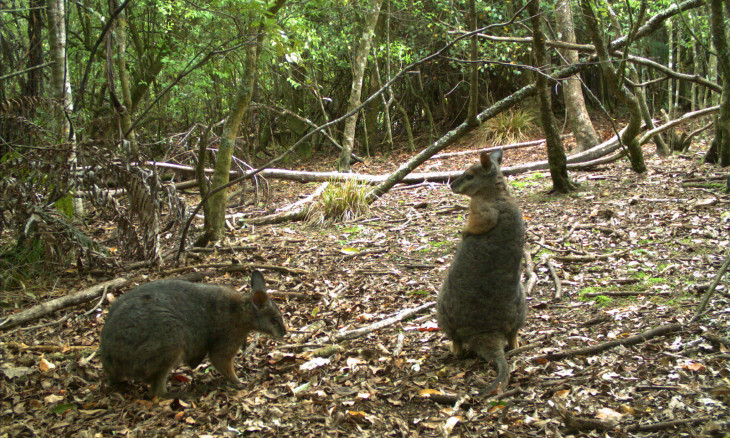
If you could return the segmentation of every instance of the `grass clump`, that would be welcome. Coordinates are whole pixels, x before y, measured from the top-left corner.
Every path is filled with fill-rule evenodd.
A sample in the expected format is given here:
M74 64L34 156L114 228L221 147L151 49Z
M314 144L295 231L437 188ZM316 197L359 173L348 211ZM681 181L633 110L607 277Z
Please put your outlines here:
M504 111L489 119L484 123L485 141L494 144L501 145L521 142L526 140L530 131L535 127L535 122L536 118L535 114L523 109L514 109L512 110Z
M317 199L312 203L308 209L306 217L308 222L321 225L328 223L352 220L367 215L370 210L367 200L367 196L369 189L369 185L353 180L348 180L343 182L330 182Z

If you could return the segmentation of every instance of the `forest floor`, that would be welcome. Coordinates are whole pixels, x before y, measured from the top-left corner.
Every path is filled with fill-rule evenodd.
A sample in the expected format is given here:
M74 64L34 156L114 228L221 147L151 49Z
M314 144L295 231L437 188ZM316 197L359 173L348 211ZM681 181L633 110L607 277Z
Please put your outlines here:
M368 215L348 222L321 226L301 222L261 226L236 226L218 252L194 252L187 262L191 270L214 272L204 280L247 290L247 273L217 270L221 263L273 267L263 271L290 332L282 341L257 336L234 363L242 386L226 387L206 360L195 372L181 366L168 381L168 390L183 397L151 401L140 383L117 393L106 388L98 358L87 360L97 347L108 304L87 315L93 303L66 309L29 326L2 333L0 436L250 436L303 437L328 436L406 437L491 436L639 436L643 437L730 436L730 298L727 275L711 299L705 316L697 323L689 322L729 251L728 195L724 191L727 171L700 163L704 146L695 146L684 156L655 157L652 145L645 148L648 173L635 175L625 160L569 174L581 189L569 195L548 194L551 184L547 171L508 178L526 221L528 246L537 280L527 297L528 316L520 337L523 347L507 358L513 368L506 392L484 399L478 390L495 377L493 366L475 357L455 358L437 327L434 307L345 341L337 336L434 301L464 227L467 200L438 183L396 188L375 203ZM69 271L59 274L55 288L42 296L17 298L21 308L120 276L135 276L134 284L161 277L172 277L184 271L109 272L103 277ZM268 209L283 207L311 193L317 185L269 180ZM477 161L473 154L428 161L419 171L462 170ZM406 152L355 166L359 173L380 174L392 170L408 156ZM504 166L544 159L544 146L505 151ZM309 170L329 170L334 160L317 157L299 165ZM263 213L263 207L248 202L235 210L249 216ZM447 151L483 147L475 138L469 137ZM584 350L610 342L602 351Z

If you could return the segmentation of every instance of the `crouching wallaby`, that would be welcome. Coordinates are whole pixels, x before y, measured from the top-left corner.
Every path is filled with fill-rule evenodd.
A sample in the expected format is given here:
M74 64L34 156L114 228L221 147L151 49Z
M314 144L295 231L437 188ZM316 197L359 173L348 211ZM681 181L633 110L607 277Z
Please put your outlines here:
M450 184L454 193L470 196L469 215L458 247L438 297L437 317L440 328L452 342L452 352L460 356L465 348L469 348L487 361L493 361L497 370L497 377L483 392L489 394L495 390L504 390L509 380L509 367L504 354L505 348L511 349L517 347L517 334L525 319L525 296L520 280L524 241L524 226L520 210L510 194L505 180L501 172L502 150L490 153L481 153L480 162L472 166Z
M116 384L126 378L137 379L150 384L151 396L160 396L166 392L166 379L173 368L183 361L195 369L208 354L213 365L227 381L236 384L238 380L233 367L233 358L241 348L246 346L248 332L258 331L280 339L286 332L281 313L266 292L265 280L260 272L254 271L251 276L251 294L245 295L223 286L199 284L178 280L159 280L139 286L121 296L112 305L101 333L100 356L103 368L111 384Z

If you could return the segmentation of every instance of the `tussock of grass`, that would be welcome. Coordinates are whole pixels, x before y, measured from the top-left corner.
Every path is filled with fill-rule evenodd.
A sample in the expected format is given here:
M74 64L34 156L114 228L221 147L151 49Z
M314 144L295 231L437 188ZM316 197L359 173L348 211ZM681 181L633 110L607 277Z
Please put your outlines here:
M307 221L313 224L323 224L351 220L368 214L370 210L367 200L367 194L369 191L369 185L353 180L349 180L344 182L330 182L321 194L310 206L307 212Z
M485 134L485 141L492 144L501 145L515 143L525 141L530 131L535 127L536 119L535 114L523 109L515 109L502 112L488 120L484 124L482 129Z

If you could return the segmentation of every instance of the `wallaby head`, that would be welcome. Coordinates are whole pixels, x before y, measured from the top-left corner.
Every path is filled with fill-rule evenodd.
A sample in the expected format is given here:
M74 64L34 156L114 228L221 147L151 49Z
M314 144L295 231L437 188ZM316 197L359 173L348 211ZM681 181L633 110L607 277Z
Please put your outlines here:
M253 271L250 279L251 291L252 314L250 322L254 330L264 333L276 338L282 338L286 332L282 316L276 305L266 292L266 285L263 275L258 271Z
M463 194L472 197L479 196L490 197L494 197L505 190L505 186L502 174L500 169L503 153L501 149L489 153L483 152L480 156L480 162L473 165L455 180L451 182L450 186L453 192L459 194Z

